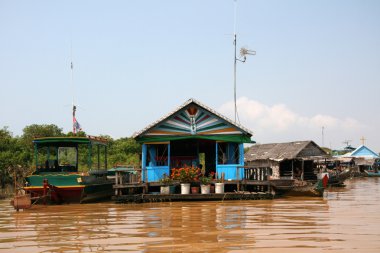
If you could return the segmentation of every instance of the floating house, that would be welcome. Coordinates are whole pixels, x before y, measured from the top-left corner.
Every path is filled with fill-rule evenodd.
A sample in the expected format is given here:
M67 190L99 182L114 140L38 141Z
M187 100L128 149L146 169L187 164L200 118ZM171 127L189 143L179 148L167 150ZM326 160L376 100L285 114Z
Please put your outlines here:
M237 169L243 174L243 168L239 169L240 166L244 166L244 143L255 143L251 140L252 132L246 128L218 113L209 107L194 99L190 99L170 113L133 135L136 141L142 144L142 178L144 182L157 182L165 175L170 175L171 168L179 168L185 166L195 166L202 167L207 174L211 172L216 172L219 176L224 174L226 180L235 180L237 176Z
M328 157L327 153L322 149L313 141L298 141L296 142L263 144L252 145L246 153L244 158L247 166L258 167L266 167L271 168L271 179L288 179L311 180L316 180L317 176L315 170L316 165L314 161Z
M363 172L365 170L371 169L374 164L379 163L380 158L379 154L378 154L364 145L361 145L353 151L342 156L338 157L338 159L350 159L354 165L356 165L359 172Z

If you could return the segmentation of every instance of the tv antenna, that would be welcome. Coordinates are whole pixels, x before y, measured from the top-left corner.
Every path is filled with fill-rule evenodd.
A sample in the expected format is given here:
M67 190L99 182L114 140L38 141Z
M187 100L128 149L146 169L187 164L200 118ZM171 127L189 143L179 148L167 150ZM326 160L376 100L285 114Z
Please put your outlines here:
M352 140L346 140L342 142L344 143L342 144L346 144L346 147L350 147L351 146L350 143Z
M324 147L324 132L325 128L326 127L322 126L322 147Z
M243 47L240 50L240 56L238 59L237 54L237 41L236 26L237 0L234 0L234 42L233 40L234 48L234 113L235 123L236 123L238 116L237 110L236 93L236 81L237 63L238 61L244 63L246 60L246 56L249 55L256 55L256 51L250 50Z
M72 42L71 45L70 49L71 59L70 65L71 73L71 77L72 95L72 132L75 136L76 134L76 133L82 130L82 129L79 123L76 118L76 114L77 106L75 105L75 101L74 97L75 97L74 93L75 93L73 76L73 72L74 66L73 66L72 47Z

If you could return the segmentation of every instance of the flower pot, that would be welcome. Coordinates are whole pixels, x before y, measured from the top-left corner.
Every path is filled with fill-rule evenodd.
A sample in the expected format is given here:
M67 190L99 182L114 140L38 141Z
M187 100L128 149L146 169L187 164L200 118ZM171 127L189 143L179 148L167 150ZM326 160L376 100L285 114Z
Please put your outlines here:
M215 193L215 185L210 185L210 193Z
M195 187L191 187L191 193L194 194L199 194L199 187L197 186L193 186Z
M160 189L160 193L163 194L170 194L170 186L161 186Z
M210 186L212 185L201 185L201 194L209 194L210 192Z
M190 192L190 183L181 183L181 194L189 194Z
M176 186L172 185L174 186L169 186L170 190L169 194L170 193L171 194L175 194L175 192Z
M220 194L220 193L224 193L224 183L215 183L215 193Z

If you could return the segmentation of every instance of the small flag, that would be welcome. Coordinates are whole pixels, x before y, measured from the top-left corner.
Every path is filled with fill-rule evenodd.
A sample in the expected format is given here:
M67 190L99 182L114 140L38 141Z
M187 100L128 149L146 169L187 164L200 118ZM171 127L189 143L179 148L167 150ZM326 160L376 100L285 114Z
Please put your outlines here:
M75 117L73 117L73 133L76 133L82 130L81 126L78 121L77 121Z

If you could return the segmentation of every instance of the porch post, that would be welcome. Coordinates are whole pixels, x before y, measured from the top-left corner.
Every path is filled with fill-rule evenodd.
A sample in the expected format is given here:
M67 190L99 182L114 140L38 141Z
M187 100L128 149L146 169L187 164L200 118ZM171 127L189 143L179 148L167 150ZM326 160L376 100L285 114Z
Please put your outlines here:
M34 143L34 154L36 169L37 172L39 172L38 165L38 150L37 145L38 144Z
M294 159L292 159L292 179L294 179Z
M92 168L92 144L91 141L88 145L88 151L89 149L88 158L88 164L89 168L87 169L91 170ZM78 152L77 153L78 155Z
M105 155L105 167L106 171L108 167L108 163L107 158L108 160L107 153L107 146L103 146L106 148L104 149Z
M146 166L147 150L147 146L148 145L144 144L142 146L142 172L143 176L142 174L143 181L146 181L146 177L145 179L146 173Z
M218 142L215 142L216 146L215 144L215 152L216 150L215 155L215 163L217 167L218 163Z
M239 145L239 165L244 166L244 145L245 144L241 143Z
M171 148L170 149L171 145L170 147L170 142L169 140L168 147L168 158L167 156L168 162L168 174L170 177L171 173L171 165L170 167L171 163L170 165L171 157L171 152L170 154Z
M99 171L100 167L100 148L98 144L97 147L97 159L98 167L97 165Z

